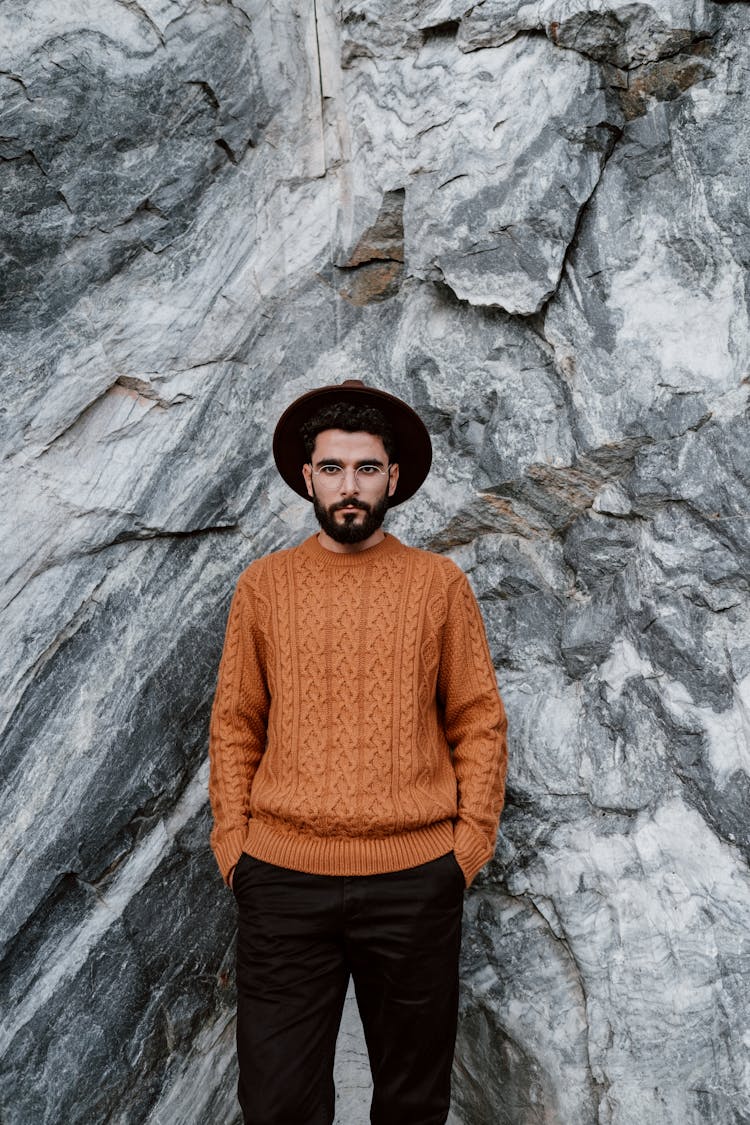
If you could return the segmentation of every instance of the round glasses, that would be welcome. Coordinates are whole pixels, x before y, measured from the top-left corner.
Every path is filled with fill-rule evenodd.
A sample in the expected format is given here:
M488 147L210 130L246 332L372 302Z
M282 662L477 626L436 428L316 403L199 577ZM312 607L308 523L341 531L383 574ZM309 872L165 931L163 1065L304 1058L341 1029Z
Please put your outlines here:
M313 469L312 473L316 478L322 490L332 492L340 490L347 472L342 466L334 464L324 464L317 469ZM390 464L384 469L378 465L372 464L364 464L357 467L354 471L354 478L355 486L361 490L371 489L379 484L383 478L389 475Z

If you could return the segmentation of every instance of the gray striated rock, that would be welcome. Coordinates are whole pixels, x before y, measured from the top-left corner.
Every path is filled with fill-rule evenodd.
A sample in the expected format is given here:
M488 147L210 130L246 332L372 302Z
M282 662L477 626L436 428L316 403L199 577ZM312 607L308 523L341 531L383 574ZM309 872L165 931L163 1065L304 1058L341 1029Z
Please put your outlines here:
M744 299L747 253L747 183L735 183L736 168L728 137L742 127L743 112L734 91L736 60L732 31L726 31L727 53L711 59L716 77L695 83L684 98L662 101L652 92L650 113L633 118L608 165L606 181L591 203L588 221L570 255L558 298L545 319L545 334L554 347L580 424L579 439L585 448L629 440L664 441L702 423L726 395L735 398L734 414L743 398L739 383L746 373L748 328ZM695 204L687 209L676 204L693 191ZM618 402L621 396L629 401L621 412ZM618 238L608 238L616 222ZM734 206L719 202L728 194Z
M375 54L383 34L378 24L370 40L362 34L358 56L350 57L343 84L351 130L350 203L348 222L339 229L343 255L347 255L356 231L371 220L386 193L404 189L404 251L407 273L426 279L444 280L459 298L480 305L497 305L513 313L535 313L556 289L565 252L573 234L579 213L593 191L617 135L621 112L608 95L597 68L577 54L560 52L544 40L528 39L480 55L461 56L452 41L430 36L414 54ZM520 114L515 104L516 90L526 89L526 113Z
M380 383L415 404L434 433L434 472L416 498L389 518L389 529L413 543L449 553L467 570L480 601L511 722L511 779L497 856L467 894L462 1000L451 1125L735 1125L750 1118L747 1053L750 664L747 273L750 254L747 152L750 12L746 5L439 2L268 5L255 0L46 3L9 3L0 14L0 174L10 222L4 231L2 474L7 529L3 553L0 995L0 1118L9 1125L234 1125L233 904L208 851L205 758L208 716L230 594L239 571L256 556L298 540L312 528L309 508L271 470L269 431L280 410L305 387L353 376ZM359 1125L368 1119L369 1072L351 997L338 1046L338 1121Z
M189 228L196 204L223 163L236 163L257 140L271 113L258 74L248 17L228 4L210 10L171 4L171 18L157 25L146 10L106 0L92 18L78 23L70 5L37 4L26 35L15 37L11 12L5 15L9 96L2 106L4 193L17 222L4 241L3 306L15 330L27 323L39 328L66 311L84 290L118 271L127 261L144 252L159 253Z
M353 58L380 55L404 55L427 42L455 40L460 50L469 52L502 45L527 33L544 32L553 44L619 68L629 68L670 56L689 47L697 40L711 37L720 27L719 9L704 0L643 0L637 3L632 0L516 0L416 0L396 5L387 0L348 0L343 6L344 59L349 63Z
M619 68L629 68L670 56L689 47L697 40L712 37L719 25L719 13L715 6L701 0L663 0L657 3L626 0L609 0L603 3L584 0L565 0L561 3L553 3L548 0L528 3L505 0L486 0L473 6L453 3L449 7L454 18L460 14L457 31L458 43L463 51L501 44L522 33L534 30L542 31L557 45Z

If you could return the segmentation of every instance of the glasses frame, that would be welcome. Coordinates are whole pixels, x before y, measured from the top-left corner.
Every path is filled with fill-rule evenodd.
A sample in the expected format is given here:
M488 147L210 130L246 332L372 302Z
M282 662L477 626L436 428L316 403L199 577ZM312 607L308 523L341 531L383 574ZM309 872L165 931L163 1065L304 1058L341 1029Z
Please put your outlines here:
M310 467L311 474L321 482L321 488L326 491L333 491L341 486L341 481L345 479L347 470L342 466L333 464L329 462L321 466L317 469ZM373 463L366 463L359 466L354 470L354 476L355 486L359 489L363 489L362 480L365 481L364 489L369 488L368 477L374 483L384 476L390 481L390 470L395 463L388 462L384 469ZM358 474L364 469L375 469L378 474L377 478L371 475L358 479ZM325 483L326 479L330 481L330 485ZM327 469L335 472L323 472Z

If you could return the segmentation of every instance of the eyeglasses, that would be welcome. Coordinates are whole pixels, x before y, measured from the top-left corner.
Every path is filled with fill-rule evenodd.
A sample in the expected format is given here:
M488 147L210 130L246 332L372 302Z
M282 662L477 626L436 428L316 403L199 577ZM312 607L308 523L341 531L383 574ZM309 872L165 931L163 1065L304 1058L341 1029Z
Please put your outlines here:
M385 469L375 464L364 464L357 467L354 471L354 481L357 488L362 490L371 489L380 483L383 477L388 477L391 464L387 465ZM334 464L325 464L311 471L317 479L321 489L332 492L340 489L347 472L342 466Z

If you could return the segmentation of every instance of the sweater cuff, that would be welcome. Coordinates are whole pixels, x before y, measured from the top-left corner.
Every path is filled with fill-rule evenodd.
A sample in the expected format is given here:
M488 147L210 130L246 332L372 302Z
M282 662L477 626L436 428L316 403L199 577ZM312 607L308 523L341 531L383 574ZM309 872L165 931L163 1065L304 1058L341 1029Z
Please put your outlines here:
M247 834L246 828L234 829L226 834L220 842L216 842L213 846L214 854L224 882L228 885L228 876L242 853Z
M454 824L454 851L458 862L464 874L467 888L469 887L482 866L490 859L493 853L485 837L480 834L467 822L459 818Z

